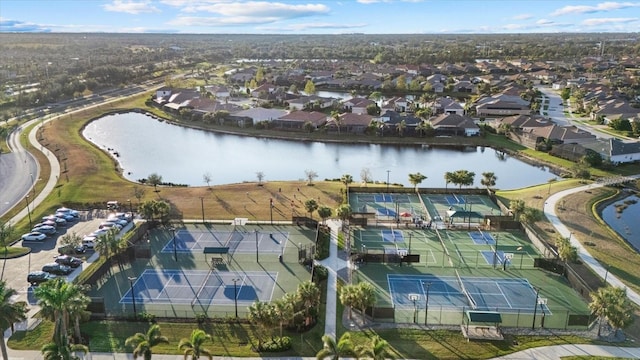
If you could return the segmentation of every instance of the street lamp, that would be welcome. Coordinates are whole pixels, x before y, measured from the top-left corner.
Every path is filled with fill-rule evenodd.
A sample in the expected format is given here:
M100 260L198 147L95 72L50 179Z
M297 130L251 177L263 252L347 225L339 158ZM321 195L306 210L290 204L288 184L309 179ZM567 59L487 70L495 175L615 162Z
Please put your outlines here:
M26 199L27 212L28 210L29 227L32 228L32 221L29 206L29 195L26 195L25 201Z
M234 278L232 280L234 284L234 295L235 313L235 317L237 320L238 316L238 312L237 295L237 282L241 280L240 279Z
M428 313L429 299L429 295L430 287L432 284L431 282L427 282L426 284L427 288L426 294L425 313L425 326L427 326ZM425 284L423 281L423 285Z
M499 234L496 234L495 239L494 257L493 263L493 267L495 270L497 263L497 259L498 253L497 255L498 249L498 240Z
M389 191L389 184L390 180L389 175L390 177L390 170L386 170L387 172L387 194Z
M34 180L33 173L30 173L32 188L34 201L35 199L36 194L35 191L35 184Z
M417 323L417 305L416 303L419 298L419 295L415 294L409 294L409 300L413 301L414 309L413 323Z
M174 227L170 227L169 230L172 231L172 238L174 254L174 259L176 262L178 261L177 256L177 247L176 240L175 229Z
M271 197L270 199L270 224L273 225L273 207L274 207L273 203L273 199Z
M132 219L133 218L132 203L130 199L127 199L127 200L129 207L129 211L131 215Z
M135 300L134 287L134 281L138 278L134 277L128 277L128 279L130 283L131 299L132 299L133 307L134 319L138 318L137 317L136 304Z
M535 322L538 304L539 293L540 289L538 288L534 288L536 297L535 296L534 309L532 326L532 330L536 329L535 328Z
M205 222L205 218L204 207L204 203L203 201L204 197L200 197L201 203L201 207L202 221L204 225Z

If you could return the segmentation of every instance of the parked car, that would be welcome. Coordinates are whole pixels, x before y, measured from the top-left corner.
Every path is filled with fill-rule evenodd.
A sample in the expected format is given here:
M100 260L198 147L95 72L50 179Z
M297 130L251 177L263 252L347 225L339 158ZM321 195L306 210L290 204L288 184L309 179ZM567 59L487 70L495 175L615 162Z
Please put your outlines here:
M93 236L87 235L89 236L85 236L82 241L83 246L87 249L93 249L97 240L97 236Z
M112 222L104 221L106 222L102 222L99 226L99 229L105 229L116 228L118 231L122 229L122 228L123 227L118 224Z
M110 230L107 228L101 228L103 229L98 229L87 235L88 236L94 237L98 237L107 233Z
M40 232L32 232L22 235L21 239L24 241L41 241L45 240L47 236L44 234Z
M65 245L58 247L58 253L62 255L85 254L84 253L86 252L86 248L84 245L80 244L75 246L71 245Z
M51 220L43 220L42 222L35 225L34 227L38 227L44 225L52 226L57 228L58 224L55 221Z
M58 255L60 256L56 256L54 261L59 264L68 266L72 268L76 268L80 266L83 262L83 260L79 259L79 258L67 255Z
M56 233L57 231L56 227L49 225L39 225L41 226L37 226L32 229L31 232L39 232L48 235L52 235Z
M131 222L133 218L132 213L118 212L114 214L114 216L119 218L128 222Z
M49 263L44 265L43 264L42 271L50 273L56 275L66 275L70 274L73 270L71 267L54 262L53 263Z
M27 276L27 281L30 285L35 286L39 285L39 284L55 278L56 276L47 272L41 271L32 271L34 272L30 272Z
M76 218L80 217L78 211L64 207L63 207L56 209L56 213L63 213L68 214Z
M125 220L117 218L113 217L115 218L110 218L105 221L110 222L112 222L119 225L123 228L129 223Z
M63 218L56 217L55 215L50 215L42 218L43 221L53 221L59 226L65 226L66 224L66 220Z
M66 213L57 212L55 215L57 218L61 218L68 222L72 222L77 220L77 218L70 214Z

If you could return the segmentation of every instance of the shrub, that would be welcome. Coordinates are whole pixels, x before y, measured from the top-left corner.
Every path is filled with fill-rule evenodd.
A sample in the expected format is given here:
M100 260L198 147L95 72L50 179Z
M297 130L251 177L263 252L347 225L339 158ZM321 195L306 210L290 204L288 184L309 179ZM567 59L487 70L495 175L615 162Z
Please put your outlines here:
M261 345L259 351L266 352L279 352L286 351L291 349L291 341L290 337L287 336L275 338L266 342Z

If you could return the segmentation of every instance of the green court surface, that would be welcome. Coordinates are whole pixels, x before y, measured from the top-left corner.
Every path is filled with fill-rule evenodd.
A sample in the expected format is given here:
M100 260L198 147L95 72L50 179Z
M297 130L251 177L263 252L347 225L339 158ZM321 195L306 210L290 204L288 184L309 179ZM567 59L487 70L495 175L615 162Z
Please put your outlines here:
M450 221L450 214L454 215L454 222L462 222L481 223L485 215L500 215L501 212L498 206L486 195L464 195L452 193L448 194L420 194L421 199L425 207L431 218L435 220ZM470 214L471 218L468 218Z
M521 231L482 232L478 230L445 230L406 228L398 228L357 228L353 230L354 250L361 254L361 260L354 274L354 283L365 281L374 284L377 290L377 307L381 316L391 316L390 320L401 323L424 322L427 313L427 322L432 324L453 325L461 324L464 310L489 311L500 311L503 321L502 326L531 327L536 316L536 326L563 329L571 328L585 329L592 320L586 303L577 292L572 289L562 277L534 268L534 259L540 255ZM410 255L419 255L419 262L399 262L398 251L404 250ZM427 312L427 291L431 297Z
M354 213L370 213L375 214L376 222L410 222L414 219L426 218L427 213L418 195L413 193L349 193L349 203Z
M131 263L113 267L111 273L106 274L90 292L90 296L103 298L107 316L132 316L134 305L138 314L147 313L158 317L181 318L192 318L198 314L206 314L210 317L231 317L235 315L235 306L237 302L239 317L245 317L249 306L256 300L269 301L281 298L285 293L296 291L298 284L311 278L310 269L298 262L301 250L310 252L315 240L315 230L298 226L272 225L247 225L241 226L189 224L176 229L174 238L172 230L156 229L149 232L149 243L151 258L138 257ZM204 253L204 248L228 248L228 253Z

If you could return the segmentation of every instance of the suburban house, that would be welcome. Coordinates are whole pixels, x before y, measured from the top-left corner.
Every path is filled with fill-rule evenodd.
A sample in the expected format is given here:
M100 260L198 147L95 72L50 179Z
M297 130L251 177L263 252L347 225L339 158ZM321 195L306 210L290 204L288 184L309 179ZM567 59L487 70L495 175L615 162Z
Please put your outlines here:
M629 163L640 161L640 142L634 141L624 141L614 138L608 139L599 139L596 141L589 143L581 144L586 148L590 149L600 154L603 159L608 160L615 164Z
M469 93L476 93L477 91L477 86L470 81L459 81L454 84L453 85L452 91L454 92Z
M231 118L237 119L239 126L242 121L242 127L250 124L253 125L264 121L271 122L276 119L280 118L288 113L288 111L279 109L271 109L259 107L238 111L233 113L230 117Z
M488 116L504 116L520 114L531 114L530 102L521 98L516 95L499 94L493 96L485 97L478 100L476 104L476 114L481 117Z
M399 113L392 110L388 110L381 114L379 118L384 124L388 128L392 130L398 130L398 124L404 123L405 128L403 134L410 135L416 134L416 129L423 120L418 117L404 113Z
M411 107L413 102L404 97L394 97L387 100L384 106L385 108L392 109L395 111L400 112L405 112L412 111L412 107Z
M310 96L302 96L296 99L292 99L288 101L289 107L292 110L296 110L311 109L315 108L324 109L328 108L334 105L339 99L322 97L314 95Z
M327 124L327 128L329 132L338 133L346 133L355 134L359 135L364 133L371 123L373 116L366 114L344 113L339 115L340 120L337 123L334 118L329 119Z
M610 100L600 105L600 109L599 109L592 114L593 119L603 116L604 118L604 123L606 124L610 121L616 119L629 119L634 118L640 116L640 108L635 108L631 106L628 102L621 100Z
M310 123L314 130L324 125L328 119L327 115L323 113L312 111L313 112L305 111L292 111L291 113L284 115L277 119L273 119L271 122L274 127L286 130L296 130L303 131L306 123Z
M276 85L269 83L264 83L251 91L250 95L253 97L260 98L272 93L277 89Z
M435 100L433 107L433 115L444 114L453 114L464 115L464 108L459 103L454 100L450 98L446 97L447 98L439 98Z
M436 132L437 135L448 136L456 136L460 135L469 136L476 136L480 134L480 129L471 118L464 115L452 114L442 114L438 116L430 118L429 121L431 125Z
M226 86L216 85L205 85L204 88L207 93L211 93L215 98L220 99L224 99L230 97L230 91Z
M350 99L343 102L343 109L348 112L356 114L367 114L367 107L371 105L377 104L372 100L364 98L356 97Z

